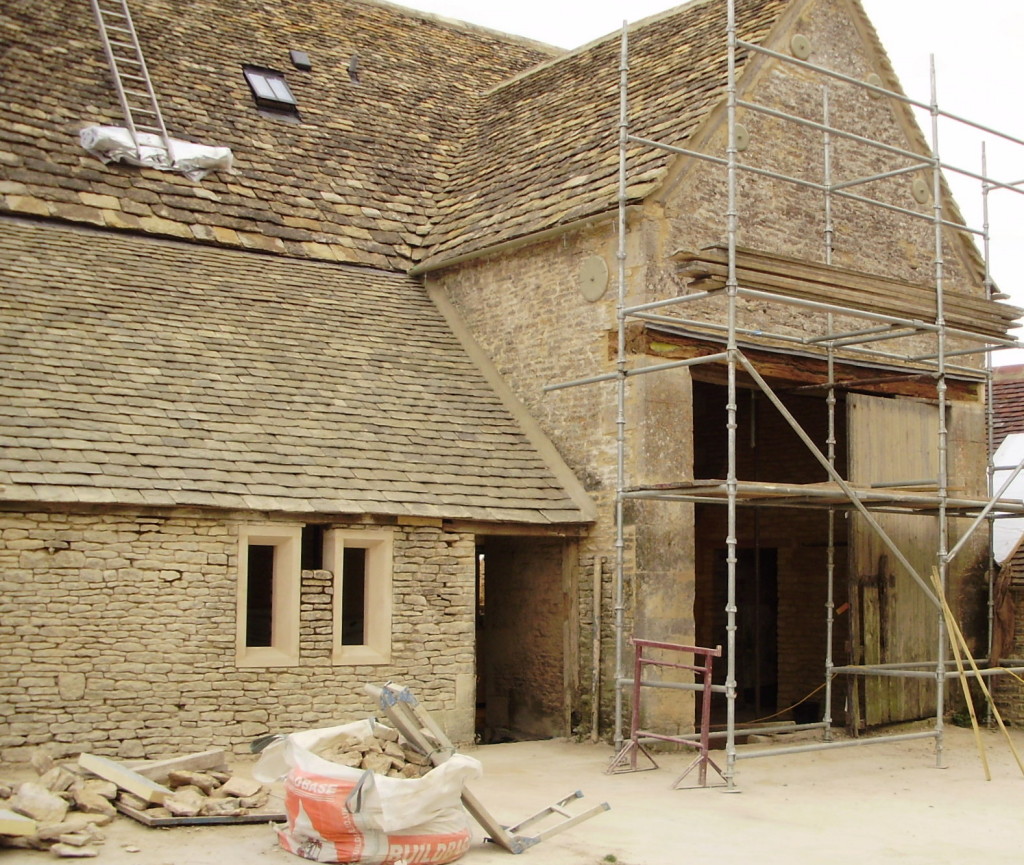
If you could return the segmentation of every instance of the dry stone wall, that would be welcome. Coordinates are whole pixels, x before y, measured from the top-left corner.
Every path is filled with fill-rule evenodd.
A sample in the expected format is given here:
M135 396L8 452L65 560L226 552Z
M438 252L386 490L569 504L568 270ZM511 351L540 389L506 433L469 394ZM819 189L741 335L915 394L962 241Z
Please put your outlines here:
M235 664L237 531L247 516L141 515L126 513L2 513L0 526L0 761L26 760L32 747L44 745L61 754L83 750L129 757L151 757L213 747L246 750L250 740L269 732L285 732L365 717L373 709L362 683L393 680L411 685L422 702L447 724L452 737L465 742L473 735L474 609L474 536L446 532L435 526L394 526L392 661L386 665L347 666L331 665L331 574L323 570L302 573L300 661L293 667L241 668Z

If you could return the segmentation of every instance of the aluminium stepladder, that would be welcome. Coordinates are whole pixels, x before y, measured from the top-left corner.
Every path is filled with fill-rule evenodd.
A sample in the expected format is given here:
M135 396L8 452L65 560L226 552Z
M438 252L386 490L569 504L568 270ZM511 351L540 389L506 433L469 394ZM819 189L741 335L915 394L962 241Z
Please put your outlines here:
M467 810L486 832L490 840L513 854L519 854L541 842L609 809L608 803L602 803L576 815L570 814L566 807L570 802L583 797L582 792L576 791L510 827L502 826L467 788L463 788L462 801ZM457 751L446 734L407 688L388 683L381 687L367 684L366 691L377 700L380 708L394 727L406 740L424 753L435 767L444 762ZM525 830L555 815L562 818L560 822L534 834L523 834Z

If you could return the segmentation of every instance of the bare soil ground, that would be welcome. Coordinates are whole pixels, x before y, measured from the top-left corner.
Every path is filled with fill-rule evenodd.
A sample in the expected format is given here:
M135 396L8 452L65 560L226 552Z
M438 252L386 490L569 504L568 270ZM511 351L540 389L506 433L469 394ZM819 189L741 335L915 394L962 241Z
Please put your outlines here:
M934 742L927 739L864 746L739 761L735 792L722 787L670 789L692 754L659 755L660 770L605 775L613 751L609 746L553 741L505 744L466 749L484 764L485 775L472 789L501 822L512 824L578 788L586 796L569 807L575 811L606 800L612 809L517 856L522 865L665 865L689 862L782 863L941 865L1020 863L1024 860L1024 776L1001 732L982 731L993 779L986 782L971 730L947 727L942 767L937 769ZM95 862L105 865L293 865L302 861L278 848L273 831L265 825L154 829L120 816L106 831L108 839ZM473 847L461 861L470 865L494 865L509 861L509 853L484 841L480 831ZM30 865L55 860L47 853L0 849L0 865ZM1024 730L1010 732L1017 750L1024 755ZM795 737L779 737L774 746L796 745ZM740 754L771 746L741 745Z

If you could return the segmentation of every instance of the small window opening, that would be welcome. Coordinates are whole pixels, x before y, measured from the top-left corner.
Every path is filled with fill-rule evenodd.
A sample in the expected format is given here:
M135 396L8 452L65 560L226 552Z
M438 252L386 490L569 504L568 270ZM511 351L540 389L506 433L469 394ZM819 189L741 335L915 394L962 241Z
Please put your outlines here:
M247 647L268 647L273 645L273 610L275 545L251 544L248 547L247 601L245 625L246 629L245 643Z
M271 69L247 66L243 70L245 78L253 94L256 103L259 107L276 111L292 114L297 114L297 102L286 81L283 73Z
M358 54L352 54L348 67L348 74L351 82L358 84L360 81L359 56Z
M346 547L343 553L342 618L341 635L341 645L363 645L367 643L366 626L366 548Z
M319 524L308 524L303 526L301 536L301 570L319 570L323 569L324 552L323 547L325 526Z

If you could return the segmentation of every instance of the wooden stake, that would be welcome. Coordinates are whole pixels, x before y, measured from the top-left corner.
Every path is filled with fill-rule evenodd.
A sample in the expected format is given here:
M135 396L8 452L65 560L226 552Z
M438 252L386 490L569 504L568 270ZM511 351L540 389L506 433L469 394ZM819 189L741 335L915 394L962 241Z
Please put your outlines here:
M944 611L950 624L950 630L960 642L966 656L974 672L980 687L991 705L994 716L1005 737L1018 766L1024 776L1024 765L1015 747L993 698L967 645L962 633L949 608L944 595L940 589L938 596L944 607Z
M968 707L977 748L983 767L986 781L991 781L991 773L981 736L975 708L961 657L959 642L955 638L950 641L963 693ZM947 631L952 635L952 613L945 599L940 576L937 568L933 568L931 576L936 593L942 604L943 613L947 624Z

